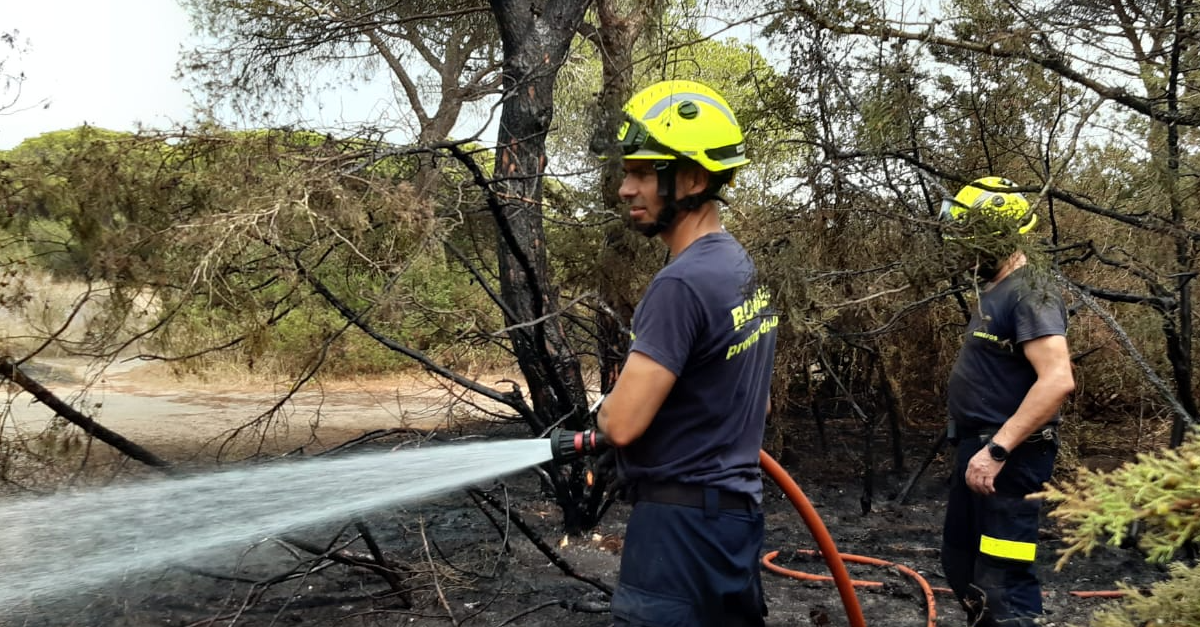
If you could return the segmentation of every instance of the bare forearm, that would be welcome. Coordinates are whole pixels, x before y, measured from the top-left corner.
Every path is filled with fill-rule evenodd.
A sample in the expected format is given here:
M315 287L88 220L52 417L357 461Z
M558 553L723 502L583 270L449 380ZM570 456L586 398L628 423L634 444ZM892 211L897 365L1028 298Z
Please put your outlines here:
M1040 379L1032 386L1015 413L1008 419L992 439L1010 451L1052 420L1059 410L1062 404L1075 387L1069 378L1054 377Z

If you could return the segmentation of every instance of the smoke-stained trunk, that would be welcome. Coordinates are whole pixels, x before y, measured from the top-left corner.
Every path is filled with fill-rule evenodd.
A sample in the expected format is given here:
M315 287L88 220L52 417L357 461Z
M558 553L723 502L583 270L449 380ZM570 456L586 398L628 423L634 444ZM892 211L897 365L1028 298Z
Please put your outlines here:
M1178 271L1175 281L1176 311L1167 313L1164 328L1167 341L1167 351L1172 367L1178 398L1194 422L1197 416L1197 409L1193 393L1192 370L1192 312L1190 283L1192 278L1191 241L1176 235L1176 260ZM1167 167L1164 176L1164 187L1167 191L1171 212L1171 222L1178 227L1185 228L1185 218L1179 186L1180 178L1180 135L1177 121L1167 121ZM1180 61L1185 42L1181 32L1184 21L1184 8L1180 1L1174 4L1174 44L1171 50L1167 94L1167 112L1175 116L1179 111L1179 97L1181 72ZM1187 420L1182 416L1175 416L1170 441L1172 447L1180 447L1186 434Z
M568 345L558 310L558 293L550 283L541 206L546 159L545 141L553 116L553 88L558 72L587 5L588 0L558 0L551 2L492 0L492 8L499 27L504 52L503 73L503 105L500 119L494 179L503 204L494 216L497 226L501 296L516 319L507 320L520 368L528 384L539 424L530 425L538 433L565 416L564 427L578 429L584 426L586 399L578 358Z

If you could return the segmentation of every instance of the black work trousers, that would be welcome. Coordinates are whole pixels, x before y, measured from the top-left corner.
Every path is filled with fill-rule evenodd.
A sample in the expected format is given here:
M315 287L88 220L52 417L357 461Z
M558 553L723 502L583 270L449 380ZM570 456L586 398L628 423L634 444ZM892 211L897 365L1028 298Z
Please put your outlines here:
M996 494L987 496L972 492L965 483L966 464L984 445L986 439L967 436L957 442L956 470L952 478L943 534L942 561L948 582L968 614L969 624L984 627L1032 627L1043 612L1041 589L1035 570L1036 549L1041 501L1025 499L1026 495L1039 491L1044 483L1050 479L1058 446L1055 439L1024 443L1013 450L995 481Z
M759 558L764 532L764 517L759 507L721 508L713 490L713 497L702 507L646 501L637 501L628 523L618 583L611 604L615 627L762 627L766 611L761 584Z

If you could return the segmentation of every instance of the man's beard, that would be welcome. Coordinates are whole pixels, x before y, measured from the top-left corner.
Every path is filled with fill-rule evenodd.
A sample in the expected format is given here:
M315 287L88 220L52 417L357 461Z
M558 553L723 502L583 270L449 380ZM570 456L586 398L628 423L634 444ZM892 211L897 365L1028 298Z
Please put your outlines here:
M674 203L667 203L660 209L658 214L652 222L645 222L631 221L630 227L644 236L648 238L656 236L666 230L674 220L678 210Z
M646 222L634 221L630 221L630 228L648 238L657 235L662 229L657 221Z
M998 274L1002 265L1001 260L994 256L990 255L980 255L971 271L974 278L981 284L992 282Z

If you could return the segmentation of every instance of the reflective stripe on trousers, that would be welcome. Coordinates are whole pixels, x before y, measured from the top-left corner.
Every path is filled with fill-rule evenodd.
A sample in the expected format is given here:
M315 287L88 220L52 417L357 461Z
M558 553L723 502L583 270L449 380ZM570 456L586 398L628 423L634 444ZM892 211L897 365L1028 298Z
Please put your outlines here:
M1036 543L1007 540L992 537L985 534L981 534L979 550L981 554L1021 562L1034 562L1036 558Z

